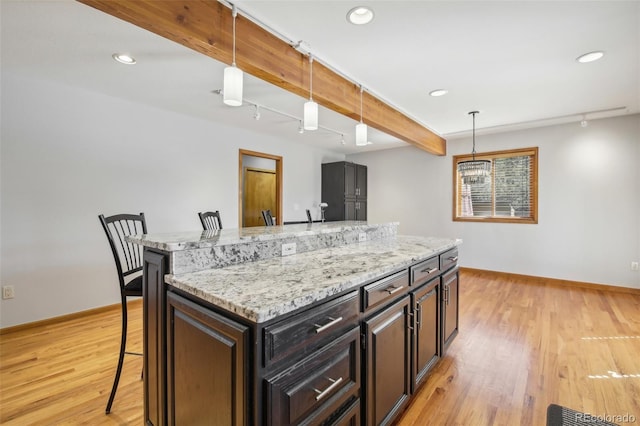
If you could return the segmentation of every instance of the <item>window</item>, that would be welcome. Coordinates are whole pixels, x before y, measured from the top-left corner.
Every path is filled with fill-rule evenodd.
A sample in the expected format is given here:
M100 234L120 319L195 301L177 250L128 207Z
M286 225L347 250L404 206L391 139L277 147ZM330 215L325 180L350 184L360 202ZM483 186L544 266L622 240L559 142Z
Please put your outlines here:
M453 157L453 172L454 192L453 221L462 221L503 222L512 223L537 223L537 207L538 189L537 178L538 147L531 148L475 154L476 159L487 160L491 161L491 174L480 183L464 184L457 169L458 162L471 160L473 155L458 155Z

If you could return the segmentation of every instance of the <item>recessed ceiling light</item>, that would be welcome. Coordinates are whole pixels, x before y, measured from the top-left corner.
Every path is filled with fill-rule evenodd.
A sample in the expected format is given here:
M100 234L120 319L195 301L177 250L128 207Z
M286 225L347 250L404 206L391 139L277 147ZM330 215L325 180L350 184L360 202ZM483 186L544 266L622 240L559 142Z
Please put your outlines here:
M576 60L581 63L586 63L595 61L603 57L604 56L604 52L600 51L594 51L582 55L577 58Z
M442 96L448 93L448 90L442 89L436 89L438 90L434 90L429 93L430 96L437 97Z
M359 6L350 10L347 15L347 20L351 23L357 25L362 25L370 23L374 19L374 14L373 10L368 7L364 6Z
M136 62L135 58L131 57L130 55L124 54L114 53L112 56L114 60L115 60L120 63L124 64L129 65L135 64Z

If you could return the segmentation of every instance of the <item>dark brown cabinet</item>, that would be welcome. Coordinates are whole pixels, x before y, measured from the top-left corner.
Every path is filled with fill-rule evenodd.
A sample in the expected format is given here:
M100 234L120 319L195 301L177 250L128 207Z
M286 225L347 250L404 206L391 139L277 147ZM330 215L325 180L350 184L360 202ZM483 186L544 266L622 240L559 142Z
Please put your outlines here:
M454 268L444 274L442 278L442 293L441 298L442 316L442 348L441 353L444 354L452 341L458 333L459 289L459 270Z
M174 293L167 293L167 424L174 425L212 424L235 426L248 424L250 419L248 395L250 367L247 365L250 329Z
M357 288L314 303L308 307L261 324L251 322L165 284L164 276L171 272L167 253L153 249L145 249L143 290L144 324L144 375L145 425L200 424L205 418L208 424L232 425L352 425L385 425L395 423L409 402L411 396L428 378L428 374L458 333L458 286L457 249L454 248L362 284Z
M161 426L166 424L165 385L165 366L166 362L165 355L165 322L166 296L164 276L167 271L167 259L165 254L146 249L144 254L143 271L143 318L144 328L143 345L144 361L143 366L145 410L144 415L146 425Z
M408 402L411 394L410 378L411 364L410 296L405 296L401 300L364 322L365 346L365 366L362 372L365 376L366 410L366 424L370 426L391 424L403 410Z
M412 293L412 303L414 311L413 358L412 391L415 391L420 384L425 380L430 369L436 364L440 357L440 300L440 276L428 282Z
M367 220L367 166L347 162L322 163L322 190L321 192L322 202L326 202L328 206L325 211L325 219L328 221L351 220Z

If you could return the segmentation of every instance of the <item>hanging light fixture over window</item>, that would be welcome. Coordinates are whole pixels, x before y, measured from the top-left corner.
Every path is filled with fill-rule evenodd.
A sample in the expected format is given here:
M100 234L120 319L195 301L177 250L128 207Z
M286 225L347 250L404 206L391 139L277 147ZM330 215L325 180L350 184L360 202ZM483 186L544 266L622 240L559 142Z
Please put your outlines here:
M479 111L472 111L467 113L473 117L473 129L472 138L473 142L472 159L471 161L460 161L457 166L459 174L464 184L471 184L484 183L485 177L490 176L491 170L491 161L487 160L476 160L475 157L476 152L475 147L475 115L479 113Z
M232 65L225 68L224 73L223 101L226 105L233 106L241 106L243 97L243 72L236 65L236 24L237 10L235 5L232 6L233 27L232 31L233 35L233 52Z
M318 130L318 104L313 101L312 93L313 89L313 56L309 53L310 79L309 88L309 101L305 102L304 107L304 130Z
M363 88L364 87L360 86L360 123L356 125L356 146L367 146L367 125L363 123L362 114L363 116Z

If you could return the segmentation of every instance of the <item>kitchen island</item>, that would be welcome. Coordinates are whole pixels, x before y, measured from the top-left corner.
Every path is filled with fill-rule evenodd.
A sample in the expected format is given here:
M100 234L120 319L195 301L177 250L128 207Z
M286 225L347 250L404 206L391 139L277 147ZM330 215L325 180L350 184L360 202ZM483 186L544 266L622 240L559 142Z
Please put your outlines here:
M144 288L145 368L145 419L148 425L197 423L275 425L300 424L387 424L395 420L457 333L457 298L458 292L457 247L459 240L396 235L398 223L373 225L362 222L333 222L325 223L131 237L131 241L145 246Z

